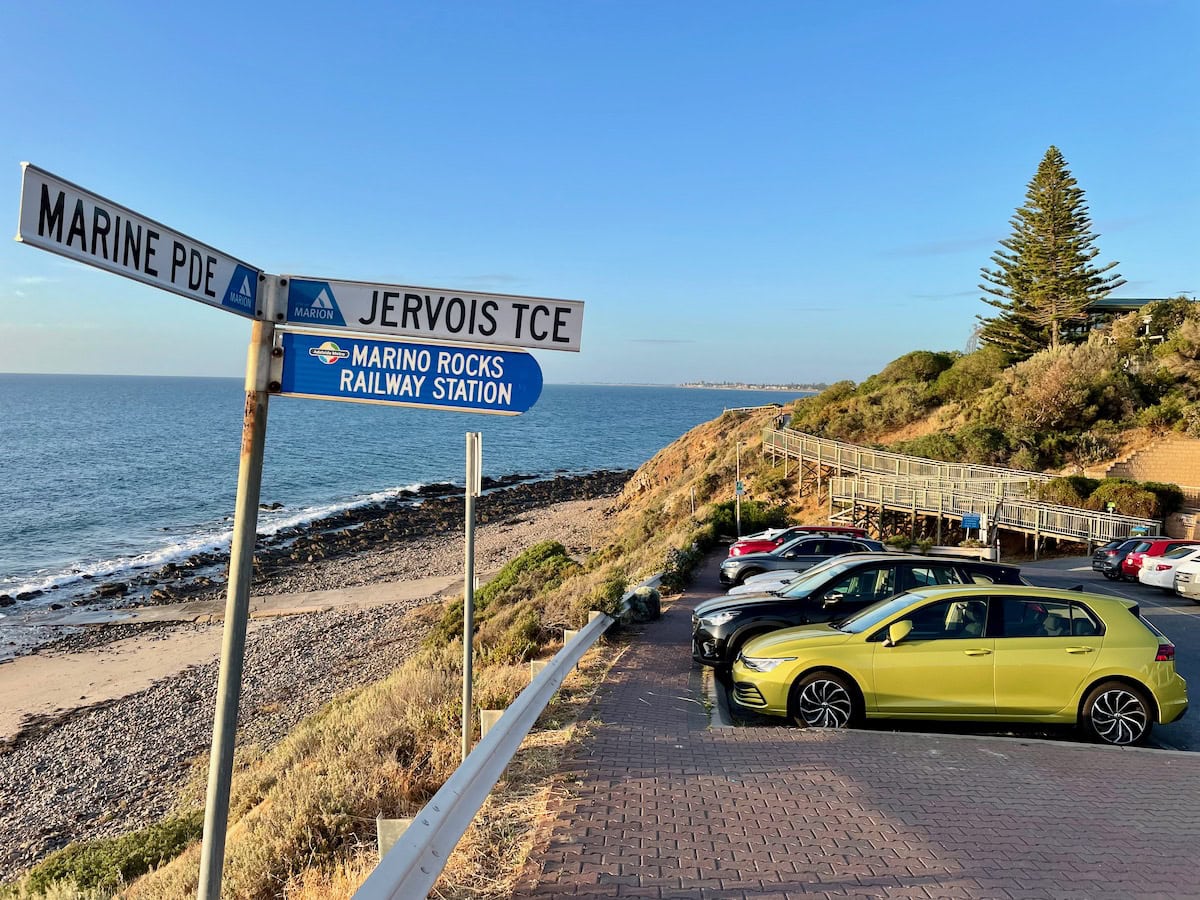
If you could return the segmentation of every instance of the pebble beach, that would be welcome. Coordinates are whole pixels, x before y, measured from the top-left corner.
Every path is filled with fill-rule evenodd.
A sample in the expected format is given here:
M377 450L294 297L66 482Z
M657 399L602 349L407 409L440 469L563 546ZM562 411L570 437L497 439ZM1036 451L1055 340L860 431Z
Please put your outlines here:
M12 727L0 735L0 881L8 881L69 841L120 834L159 818L171 809L193 766L205 764L210 743L222 622L216 620L129 622L115 608L112 619L81 627L61 627L31 655L0 666L0 690L5 690ZM462 499L452 491L411 506L361 511L350 521L321 522L284 544L264 550L257 561L253 596L268 596L287 608L318 591L322 602L308 611L254 618L248 634L238 743L271 747L301 719L341 692L382 678L418 648L430 617L413 614L460 592L463 557ZM609 527L612 504L629 472L603 472L525 482L488 491L477 505L476 572L490 573L539 540L556 539L580 559L602 544ZM156 579L154 604L183 600L223 600L222 579L205 576L209 584ZM34 695L20 679L31 678L58 691L51 709L22 708L22 697ZM90 674L115 661L130 663L140 677L109 679L98 695ZM156 664L169 674L153 678Z

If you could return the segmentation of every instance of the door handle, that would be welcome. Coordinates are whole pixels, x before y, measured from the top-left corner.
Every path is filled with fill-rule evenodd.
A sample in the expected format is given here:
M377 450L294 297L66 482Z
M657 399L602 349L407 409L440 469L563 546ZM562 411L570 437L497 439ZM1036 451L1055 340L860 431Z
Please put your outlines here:
M974 648L970 649L964 650L965 655L972 656L982 656L989 655L993 652L989 649L983 648Z
M1066 648L1066 653L1077 654L1092 653L1094 648L1086 646L1078 646L1076 647L1070 647Z

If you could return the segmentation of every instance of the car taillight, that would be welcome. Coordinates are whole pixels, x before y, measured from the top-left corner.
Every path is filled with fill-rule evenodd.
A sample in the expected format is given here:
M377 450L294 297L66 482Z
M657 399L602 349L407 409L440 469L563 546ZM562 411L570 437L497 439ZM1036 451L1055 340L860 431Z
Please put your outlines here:
M1155 661L1172 661L1175 657L1175 648L1173 644L1168 643L1164 643L1159 645L1156 655Z
M1169 564L1158 564L1156 567L1156 571L1166 571L1171 569L1173 567Z

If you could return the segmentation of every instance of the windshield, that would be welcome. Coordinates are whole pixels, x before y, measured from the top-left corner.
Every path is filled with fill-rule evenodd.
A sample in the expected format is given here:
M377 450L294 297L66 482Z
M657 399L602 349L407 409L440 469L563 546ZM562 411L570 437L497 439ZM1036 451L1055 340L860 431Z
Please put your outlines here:
M839 630L849 633L858 634L871 629L892 615L902 610L912 602L913 598L910 592L904 592L893 597L879 601L837 624Z
M781 591L781 596L792 598L796 598L805 596L828 579L835 578L852 568L859 560L840 561L839 557L833 557L803 572L787 585L786 590Z

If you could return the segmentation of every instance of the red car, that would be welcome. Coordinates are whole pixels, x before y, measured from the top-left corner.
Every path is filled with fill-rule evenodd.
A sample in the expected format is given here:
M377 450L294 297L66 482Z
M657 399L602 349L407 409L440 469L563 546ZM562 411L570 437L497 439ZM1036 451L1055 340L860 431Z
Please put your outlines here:
M1173 549L1183 546L1196 546L1199 542L1193 540L1163 538L1145 539L1132 548L1122 561L1120 569L1122 579L1137 581L1144 556L1160 556Z
M737 541L730 548L729 556L739 556L752 553L771 552L785 543L803 534L824 534L858 538L867 538L869 533L863 528L848 526L796 525L775 534L769 538L748 537Z

